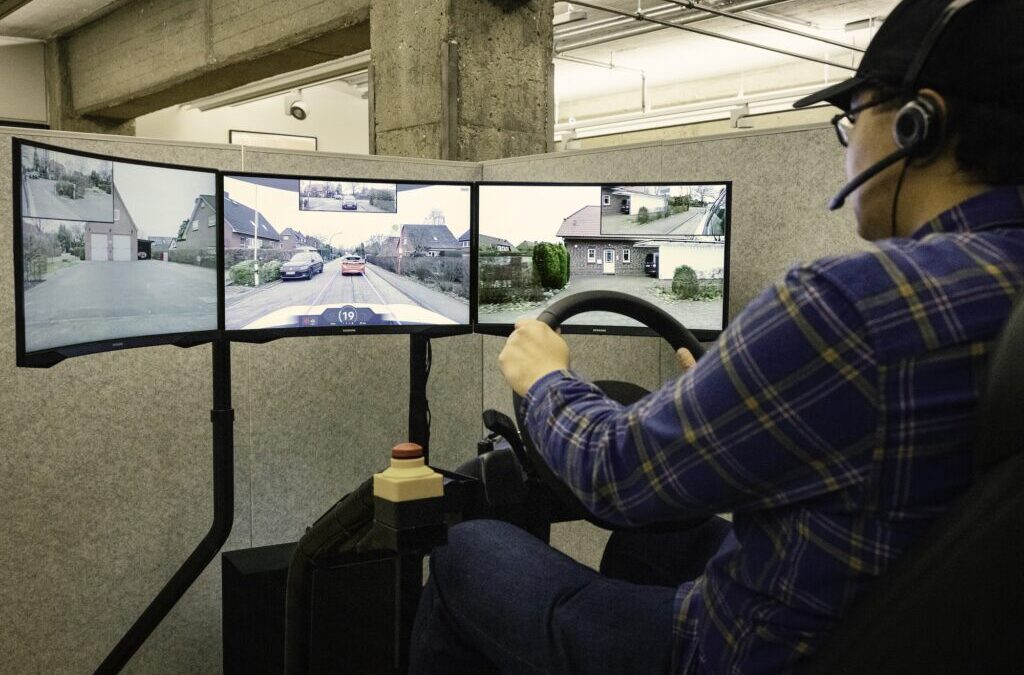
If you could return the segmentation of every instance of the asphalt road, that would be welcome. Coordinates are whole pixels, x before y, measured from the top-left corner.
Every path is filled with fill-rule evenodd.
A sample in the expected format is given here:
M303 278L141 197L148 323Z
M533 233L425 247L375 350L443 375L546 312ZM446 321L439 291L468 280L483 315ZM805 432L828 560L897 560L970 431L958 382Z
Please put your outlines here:
M214 269L160 261L98 262L85 261L56 272L48 279L25 290L26 349L30 351L86 342L137 336L217 329L217 275Z
M303 204L302 209L312 211L343 211L342 206L342 200L333 198L317 198L313 197L305 198L300 198ZM369 200L360 198L357 202L357 209L344 211L351 213L356 212L383 213L387 211L370 204Z
M82 221L113 222L113 199L111 194L107 194L95 189L89 189L83 198L77 199L56 195L56 181L40 178L23 180L25 201L22 216L37 218Z
M688 328L716 330L721 329L723 305L722 299L699 301L667 300L651 291L660 283L651 277L612 275L602 275L586 276L578 275L571 278L569 287L545 302L515 310L489 311L487 305L480 306L478 319L482 323L511 324L522 317L534 318L553 303L575 293L594 290L612 290L632 294L662 308ZM566 324L620 326L641 326L638 322L624 316L607 312L588 312L569 319Z
M229 287L226 292L226 329L239 329L274 311L293 306L363 304L410 304L422 307L458 323L468 323L468 303L423 286L412 279L394 274L370 264L365 265L365 274L341 276L339 258L325 264L324 272L308 280L304 279L275 282L259 288Z

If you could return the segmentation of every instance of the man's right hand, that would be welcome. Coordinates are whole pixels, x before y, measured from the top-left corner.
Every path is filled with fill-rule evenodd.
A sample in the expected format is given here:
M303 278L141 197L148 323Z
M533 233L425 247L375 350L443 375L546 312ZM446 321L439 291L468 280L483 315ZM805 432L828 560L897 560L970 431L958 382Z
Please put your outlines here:
M687 372L696 365L696 361L692 354L688 349L684 347L677 350L676 353L683 373Z

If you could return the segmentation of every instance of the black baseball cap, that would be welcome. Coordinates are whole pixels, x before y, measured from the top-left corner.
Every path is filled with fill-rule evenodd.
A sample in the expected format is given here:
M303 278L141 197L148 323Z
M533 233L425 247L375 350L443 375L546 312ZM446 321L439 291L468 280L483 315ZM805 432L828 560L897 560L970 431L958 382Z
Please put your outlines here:
M827 102L844 110L850 110L853 95L863 86L881 84L902 89L909 100L921 88L932 88L941 94L1024 112L1024 4L1019 0L903 0L890 13L869 45L853 78L826 88L797 101L793 107L800 108L821 102ZM929 33L939 22L944 12L956 11L929 51L925 42ZM914 81L905 82L916 59L924 59Z

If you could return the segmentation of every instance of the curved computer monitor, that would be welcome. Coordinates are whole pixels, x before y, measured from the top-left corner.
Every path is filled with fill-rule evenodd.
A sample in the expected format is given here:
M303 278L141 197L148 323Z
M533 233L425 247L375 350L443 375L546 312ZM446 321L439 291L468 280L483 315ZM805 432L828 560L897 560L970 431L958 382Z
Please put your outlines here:
M569 295L580 291L609 290L635 295L666 310L702 340L715 340L725 326L728 301L729 246L731 183L725 180L704 183L572 184L482 183L479 187L475 320L477 332L507 336L518 318L538 316L544 308ZM572 317L562 327L563 332L632 335L654 334L633 320L613 313L589 312Z
M46 367L72 356L132 347L166 344L189 346L214 339L218 330L218 210L217 174L214 170L115 158L14 138L13 151L17 366Z
M335 334L420 333L437 336L470 332L470 273L472 190L471 183L399 181L340 178L321 178L226 172L223 176L225 330L232 340L256 342L296 335Z

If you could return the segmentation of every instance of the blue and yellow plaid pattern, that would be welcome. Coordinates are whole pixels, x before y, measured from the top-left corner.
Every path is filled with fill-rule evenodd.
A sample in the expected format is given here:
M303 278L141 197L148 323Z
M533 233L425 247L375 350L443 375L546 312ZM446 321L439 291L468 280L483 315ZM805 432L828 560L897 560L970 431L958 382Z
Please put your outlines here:
M780 673L812 654L853 601L969 486L973 475L972 452L977 406L991 347L1024 280L1024 188L1003 187L964 202L906 238L881 241L869 252L825 259L794 269L740 313L695 368L628 408L607 400L594 386L565 371L549 374L532 387L525 399L527 427L548 462L596 516L625 525L643 524L732 511L738 549L715 557L698 580L678 588L674 671L686 673Z

